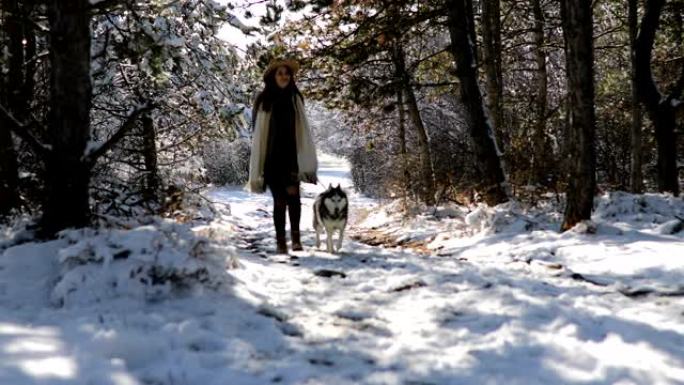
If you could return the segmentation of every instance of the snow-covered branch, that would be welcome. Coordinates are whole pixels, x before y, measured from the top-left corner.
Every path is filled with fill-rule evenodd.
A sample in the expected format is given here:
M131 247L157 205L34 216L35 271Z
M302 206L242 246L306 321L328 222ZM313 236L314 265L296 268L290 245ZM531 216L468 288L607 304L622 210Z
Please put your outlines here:
M106 11L123 3L123 0L90 0L91 8L92 10L99 11Z
M91 144L88 145L84 154L83 159L86 163L93 163L110 149L127 134L130 130L134 128L138 119L142 114L152 110L153 106L151 102L148 102L135 108L128 116L125 121L115 133L107 140L99 146Z
M250 26L245 25L242 21L238 19L235 15L229 14L227 20L228 24L242 31L245 35L250 35L254 32L258 31L258 28Z

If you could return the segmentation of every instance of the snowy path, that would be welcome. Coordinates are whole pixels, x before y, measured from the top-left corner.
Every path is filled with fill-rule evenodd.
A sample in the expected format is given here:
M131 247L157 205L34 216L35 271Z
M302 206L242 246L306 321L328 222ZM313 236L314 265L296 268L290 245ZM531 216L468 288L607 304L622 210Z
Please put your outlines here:
M229 204L231 213L220 218L208 228L219 242L225 242L225 265L233 265L236 254L239 267L227 270L228 290L198 292L157 301L142 300L133 287L126 295L98 292L110 276L83 276L85 293L74 295L73 303L57 308L49 299L59 270L53 253L66 245L64 240L9 248L0 259L0 385L227 385L296 384L300 385L587 384L684 384L684 297L678 294L684 280L682 232L664 236L646 231L624 230L628 236L606 235L558 234L554 231L522 231L485 236L449 237L465 224L456 220L449 224L427 218L420 229L399 228L407 237L429 232L429 227L447 226L435 242L441 243L439 252L429 256L399 249L371 246L346 239L340 256L313 249L310 209L313 198L323 187L304 185L302 225L305 249L291 257L270 255L275 247L269 195L252 195L237 189L215 189L209 196L218 203ZM376 202L351 193L352 219L351 233L363 234L359 221L370 212L382 224L382 214ZM350 187L347 164L335 158L322 156L321 181ZM620 293L623 287L654 287L661 295L628 296ZM107 272L107 266L95 266L95 271Z
M552 268L522 263L504 264L496 259L470 263L457 258L427 257L402 251L369 246L346 240L341 256L313 250L313 238L309 223L312 198L322 187L307 185L304 191L303 220L305 252L296 253L296 259L268 257L274 248L269 199L218 190L213 198L230 203L236 220L251 227L243 233L246 248L255 248L240 257L243 268L232 272L255 296L263 298L276 317L284 321L293 352L278 358L278 377L285 383L337 384L547 384L578 383L668 384L684 383L684 317L681 297L633 300L608 288L575 280L567 276L556 277ZM345 164L333 158L325 158L321 168L321 181L350 185ZM352 213L372 209L374 203L352 194ZM344 277L319 277L315 273L323 269L342 272Z

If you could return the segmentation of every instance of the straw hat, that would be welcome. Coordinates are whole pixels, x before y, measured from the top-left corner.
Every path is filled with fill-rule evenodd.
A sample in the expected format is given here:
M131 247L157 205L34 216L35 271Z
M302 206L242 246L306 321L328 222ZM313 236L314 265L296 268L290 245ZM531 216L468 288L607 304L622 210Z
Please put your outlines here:
M291 70L292 76L296 75L300 67L299 63L293 59L273 59L269 64L263 73L264 81L270 73L278 68L282 66L286 66Z

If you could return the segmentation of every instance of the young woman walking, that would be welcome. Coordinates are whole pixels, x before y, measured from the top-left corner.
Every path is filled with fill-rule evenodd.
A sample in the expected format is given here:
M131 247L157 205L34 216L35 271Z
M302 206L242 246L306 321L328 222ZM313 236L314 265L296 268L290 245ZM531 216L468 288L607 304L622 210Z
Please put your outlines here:
M248 189L253 192L262 193L266 187L271 191L274 203L273 214L276 236L276 253L288 253L285 229L287 210L290 222L292 250L302 250L299 226L301 210L299 182L317 183L317 162L316 153L304 107L303 97L296 85L294 78L299 68L298 62L290 60L276 60L271 62L263 74L264 88L257 98L254 106L252 119L254 130L251 150Z

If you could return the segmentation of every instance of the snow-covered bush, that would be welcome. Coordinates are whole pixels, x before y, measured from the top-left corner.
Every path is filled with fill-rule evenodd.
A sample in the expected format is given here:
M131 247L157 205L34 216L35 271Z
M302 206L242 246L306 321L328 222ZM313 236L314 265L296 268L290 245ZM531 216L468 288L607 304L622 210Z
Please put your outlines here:
M206 171L206 175L210 182L219 185L224 185L229 184L240 185L246 183L248 178L249 168L250 144L248 140L244 139L239 139L231 142L223 141L210 143L206 148L203 155L204 167Z
M684 227L684 200L665 194L634 194L623 192L611 192L596 198L592 221L584 222L574 231L581 233L599 233L612 232L621 233L621 228L647 230L660 234L675 234L681 232ZM534 207L514 200L494 207L480 205L471 211L465 218L465 223L475 232L495 233L518 232L537 230L559 230L563 206L548 196L546 200L537 201Z
M475 209L465 216L464 220L471 230L487 234L504 233L517 233L543 229L549 230L558 228L559 212L556 206L548 205L540 209L532 207L528 207L514 200L493 207L489 207L483 204L478 205Z
M190 226L163 219L155 218L151 223L128 229L91 229L69 230L62 233L61 237L69 242L69 246L60 250L57 257L63 269L51 293L51 301L58 306L93 303L113 298L124 297L141 300L159 300L179 292L218 288L227 282L224 265L225 257L221 257L209 240L194 233Z
M656 228L664 224L671 223L676 228L676 223L684 221L684 201L680 198L665 194L634 194L619 191L607 193L596 199L595 203L594 218L598 220L614 223L630 223L630 226L640 228Z
M19 213L0 223L0 255L7 248L33 240L35 236L34 230L30 229L33 227L35 218L26 213Z

